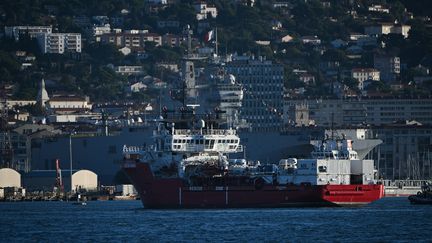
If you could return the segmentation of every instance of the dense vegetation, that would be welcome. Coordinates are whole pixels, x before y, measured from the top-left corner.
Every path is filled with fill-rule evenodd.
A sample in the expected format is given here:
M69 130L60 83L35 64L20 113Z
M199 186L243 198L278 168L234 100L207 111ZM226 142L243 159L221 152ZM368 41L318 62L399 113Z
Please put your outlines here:
M348 70L353 67L373 67L373 54L378 51L400 56L402 61L406 66L401 76L401 83L409 83L417 73L415 68L420 64L428 68L432 67L432 33L424 17L432 15L432 2L427 0L329 0L330 7L326 7L320 0L290 0L291 9L273 9L268 3L272 1L258 1L255 7L241 5L228 0L207 1L218 8L218 18L208 20L210 27L218 27L219 50L224 53L247 53L266 56L286 66L286 88L295 88L303 86L291 71L298 68L307 70L317 78L315 87L307 87L310 95L323 95L326 91L322 87L327 82L319 68L319 64L324 61L337 61L341 63L341 70ZM147 74L158 76L163 75L154 67L154 63L162 61L178 62L185 51L185 47L156 47L150 43L144 47L150 58L141 59L133 55L123 56L114 46L92 42L86 30L74 24L73 16L99 16L118 17L124 20L118 27L125 29L147 29L151 32L162 34L167 33L181 34L183 27L189 24L195 32L195 38L201 39L203 34L196 32L198 26L193 5L195 1L191 0L169 6L156 12L149 11L149 6L145 0L13 0L7 0L0 3L0 26L25 25L52 25L56 32L81 32L86 40L83 44L84 48L80 55L41 55L35 40L23 38L18 42L5 38L0 38L0 82L16 84L14 97L25 99L35 99L38 81L43 77L57 81L53 89L88 95L96 101L124 99L124 87L128 82L127 78L118 75L107 65L142 65ZM332 48L329 44L334 39L348 40L349 34L354 32L363 33L364 27L376 20L410 24L412 28L408 39L404 39L399 35L387 35L379 38L384 48L376 47L365 48L360 59L350 60L345 49ZM318 36L323 42L322 48L305 45L298 41L290 43L278 43L278 39L288 34L297 39L302 36ZM22 70L20 59L14 55L17 49L35 55L36 59L32 67ZM157 20L178 20L181 24L179 29L157 29ZM389 7L391 13L371 13L366 9L373 4L381 4ZM383 83L377 84L372 88L386 92L389 88ZM257 45L256 40L270 40L272 45L267 46ZM272 28L274 21L280 21L283 28L276 30ZM340 80L350 86L355 87L351 79ZM405 8L413 13L414 19L407 18ZM134 98L145 99L152 94L144 94ZM354 10L358 17L347 13ZM425 87L430 87L431 82L425 82Z

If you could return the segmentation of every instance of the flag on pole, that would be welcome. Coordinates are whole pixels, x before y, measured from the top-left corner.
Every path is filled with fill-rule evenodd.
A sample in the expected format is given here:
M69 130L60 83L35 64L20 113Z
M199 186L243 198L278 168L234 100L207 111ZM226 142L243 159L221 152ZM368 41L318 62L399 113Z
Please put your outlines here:
M213 30L209 30L211 31L207 32L204 38L204 41L207 42L208 42L214 38L214 32Z

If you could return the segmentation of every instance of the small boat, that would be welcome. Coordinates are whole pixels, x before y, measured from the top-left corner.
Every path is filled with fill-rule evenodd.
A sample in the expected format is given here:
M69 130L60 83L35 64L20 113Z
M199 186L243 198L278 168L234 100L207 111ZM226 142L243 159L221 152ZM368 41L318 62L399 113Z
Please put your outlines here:
M413 204L432 204L432 184L422 185L421 191L418 192L417 195L412 195L408 197L408 200Z
M77 201L72 203L74 205L80 205L84 206L87 205L85 198L84 200L81 200L81 194L78 194L77 197Z

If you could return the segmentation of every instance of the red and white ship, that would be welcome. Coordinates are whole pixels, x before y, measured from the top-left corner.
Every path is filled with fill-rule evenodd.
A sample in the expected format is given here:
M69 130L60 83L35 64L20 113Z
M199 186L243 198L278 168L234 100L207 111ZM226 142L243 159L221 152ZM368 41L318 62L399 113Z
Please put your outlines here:
M262 164L241 159L229 159L229 154L242 152L243 149L235 129L219 127L219 117L208 115L200 117L189 107L178 117L169 117L166 112L154 133L155 144L146 148L125 145L123 150L124 158L123 168L133 183L145 208L206 208L320 206L363 205L379 199L384 196L384 187L376 182L376 170L374 170L373 160L359 160L350 140L325 140L318 143L311 159L297 159L293 158L283 159L273 164Z

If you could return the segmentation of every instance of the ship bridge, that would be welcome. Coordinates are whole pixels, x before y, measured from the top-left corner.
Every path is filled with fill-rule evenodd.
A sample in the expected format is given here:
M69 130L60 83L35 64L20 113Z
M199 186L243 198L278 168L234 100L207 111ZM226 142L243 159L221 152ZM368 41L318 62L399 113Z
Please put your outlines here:
M232 153L241 152L244 150L240 144L240 138L236 134L235 130L229 129L213 129L196 131L192 130L181 129L179 130L174 130L173 135L166 137L165 144L165 150L170 150L174 152L209 152Z

